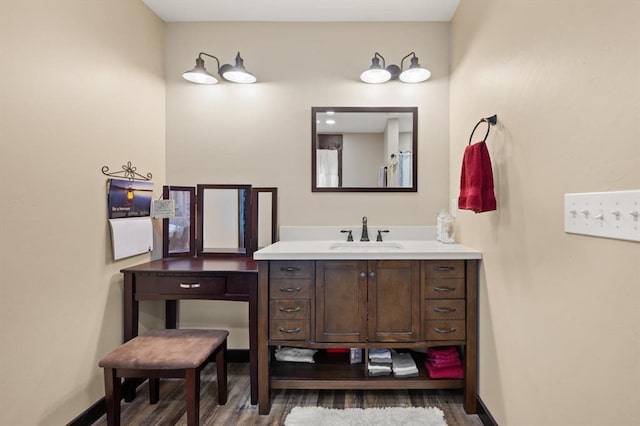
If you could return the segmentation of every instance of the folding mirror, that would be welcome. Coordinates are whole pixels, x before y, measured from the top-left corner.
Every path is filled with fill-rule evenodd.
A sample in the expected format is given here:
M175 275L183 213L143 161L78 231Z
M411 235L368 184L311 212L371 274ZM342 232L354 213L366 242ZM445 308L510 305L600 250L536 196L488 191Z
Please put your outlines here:
M196 199L194 187L171 186L163 186L163 198L173 200L175 204L175 216L170 218L163 219L163 257L182 257L193 256L195 253L195 217L196 211L195 207Z
M252 242L251 246L252 252L258 250L271 244L278 240L277 231L277 188L273 187L271 188L253 188L252 193Z
M250 185L204 184L197 184L197 256L218 255L245 255L250 252L251 230L250 215L251 197L252 193Z

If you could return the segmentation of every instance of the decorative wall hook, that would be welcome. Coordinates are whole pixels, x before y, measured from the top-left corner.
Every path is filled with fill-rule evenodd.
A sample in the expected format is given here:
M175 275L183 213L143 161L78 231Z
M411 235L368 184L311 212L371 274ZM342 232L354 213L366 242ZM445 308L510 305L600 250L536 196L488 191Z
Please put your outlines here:
M128 179L134 181L150 181L152 178L152 174L148 173L144 175L139 174L136 167L132 166L130 161L123 165L122 166L122 170L113 172L109 172L109 166L102 166L102 173L107 176L111 177L115 177Z

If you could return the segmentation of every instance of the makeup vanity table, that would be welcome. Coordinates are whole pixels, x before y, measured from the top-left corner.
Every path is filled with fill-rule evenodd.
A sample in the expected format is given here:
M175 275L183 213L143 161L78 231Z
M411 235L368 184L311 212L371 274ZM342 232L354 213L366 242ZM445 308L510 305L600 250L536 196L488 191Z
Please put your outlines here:
M166 308L165 319L165 328L178 328L179 301L188 299L249 302L249 349L251 404L258 404L257 317L257 298L258 266L251 256L260 244L267 245L277 240L277 188L257 188L250 185L200 184L196 187L164 186L162 198L175 200L175 216L163 220L163 258L120 270L124 276L124 318L123 325L125 342L138 335L139 302L147 300L164 300ZM127 380L123 389L124 400L131 401L135 396L135 381Z
M257 404L257 390L257 290L258 272L257 263L250 257L240 257L208 258L174 258L162 259L126 268L121 271L124 275L124 342L138 335L139 301L150 300L164 300L166 305L166 328L178 328L179 300L191 299L241 301L249 303L249 339L251 404ZM130 402L135 394L135 389L125 384L124 398Z

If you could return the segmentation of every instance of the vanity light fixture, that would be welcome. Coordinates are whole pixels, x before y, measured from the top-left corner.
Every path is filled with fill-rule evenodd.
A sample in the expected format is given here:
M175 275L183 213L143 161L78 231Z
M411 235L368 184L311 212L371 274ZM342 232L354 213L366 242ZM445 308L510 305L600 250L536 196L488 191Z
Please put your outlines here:
M204 61L203 56L207 56L216 60L218 74L224 79L231 82L244 84L257 82L256 76L245 69L243 60L238 51L235 61L235 65L225 64L221 66L217 57L201 51L196 59L196 64L193 69L183 73L183 78L189 81L200 84L214 84L218 83L218 79L207 71L204 65Z
M390 80L398 80L408 83L416 83L425 81L431 76L431 72L419 64L418 58L413 51L402 58L400 67L393 64L386 66L384 57L375 51L371 67L363 72L360 77L363 82L374 84L384 83ZM407 69L404 69L404 60L411 57L410 63ZM382 65L379 64L382 59Z

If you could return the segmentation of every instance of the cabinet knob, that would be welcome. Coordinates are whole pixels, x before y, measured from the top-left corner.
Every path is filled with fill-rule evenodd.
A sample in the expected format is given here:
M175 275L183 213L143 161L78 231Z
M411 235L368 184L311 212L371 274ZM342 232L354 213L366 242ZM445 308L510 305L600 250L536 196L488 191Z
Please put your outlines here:
M299 306L294 307L296 308L290 308L280 307L279 310L284 313L295 313L301 311L301 307Z
M449 272L455 270L455 267L445 266L435 266L437 267L433 267L434 272L435 271L442 272Z
M293 287L285 288L281 287L280 289L279 287L279 291L287 293L292 293L301 291L301 287Z
M201 284L197 283L180 283L180 288L187 289L199 288Z
M444 329L436 327L434 330L438 333L452 333L456 331L456 329L452 327L448 328L449 329Z
M280 327L279 330L280 332L285 333L299 333L301 330L301 328L297 327L293 329L287 329Z
M361 277L359 278L366 278L366 276L367 276L365 272L360 272L359 276Z
M455 287L445 287L437 286L433 288L435 289L434 290L439 292L448 291L454 291L455 289Z
M369 272L369 277L371 278L375 278L376 276L376 272L372 271Z

